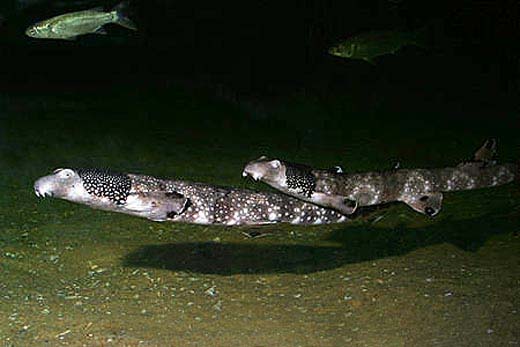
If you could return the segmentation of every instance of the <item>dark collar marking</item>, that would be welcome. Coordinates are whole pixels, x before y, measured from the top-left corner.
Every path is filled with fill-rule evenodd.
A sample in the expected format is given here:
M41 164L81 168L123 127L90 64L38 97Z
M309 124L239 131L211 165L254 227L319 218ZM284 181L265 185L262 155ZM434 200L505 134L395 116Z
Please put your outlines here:
M111 171L107 169L101 169L81 168L76 170L83 182L83 186L88 193L100 197L106 197L118 205L122 205L126 203L126 199L130 193L131 185L131 180L128 175Z
M286 163L286 182L287 186L290 190L294 190L297 194L301 194L305 196L310 198L315 190L316 186L316 180L315 176L311 173L311 168L307 166L290 163Z

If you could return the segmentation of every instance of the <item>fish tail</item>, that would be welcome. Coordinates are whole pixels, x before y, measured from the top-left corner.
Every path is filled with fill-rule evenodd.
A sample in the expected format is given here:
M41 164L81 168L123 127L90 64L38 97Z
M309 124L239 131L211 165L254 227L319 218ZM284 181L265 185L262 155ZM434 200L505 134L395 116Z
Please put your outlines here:
M411 44L422 49L427 50L430 48L428 42L428 37L429 33L427 27L423 27L411 33Z
M437 37L443 37L443 22L437 19L433 19L412 32L412 36L411 40L414 45L422 49L432 51L430 50L435 49L435 42Z
M127 10L129 5L129 1L123 1L114 7L114 8L112 12L114 13L114 23L115 23L124 27L131 30L138 31L137 27L133 21L129 18L127 14Z

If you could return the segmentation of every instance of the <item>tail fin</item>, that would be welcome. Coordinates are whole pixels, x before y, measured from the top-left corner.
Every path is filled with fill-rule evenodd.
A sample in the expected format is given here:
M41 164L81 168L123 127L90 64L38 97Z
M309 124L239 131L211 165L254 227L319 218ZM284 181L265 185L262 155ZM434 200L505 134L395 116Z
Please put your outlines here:
M410 44L424 50L428 50L430 48L427 42L426 37L426 33L425 35L426 29L422 28L418 30L411 33L410 34Z
M433 19L412 32L412 41L414 45L422 49L430 51L435 50L437 47L436 41L440 40L443 36L443 24L442 20L438 19Z
M115 23L124 27L131 30L138 31L137 27L133 21L129 18L125 12L127 11L128 6L129 2L127 1L123 1L114 7L113 12L115 12L115 16L114 23Z

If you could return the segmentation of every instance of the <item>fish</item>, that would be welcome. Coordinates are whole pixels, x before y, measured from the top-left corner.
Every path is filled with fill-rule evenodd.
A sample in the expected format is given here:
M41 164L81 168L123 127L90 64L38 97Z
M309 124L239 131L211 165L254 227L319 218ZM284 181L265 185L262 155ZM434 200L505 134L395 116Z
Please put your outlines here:
M107 12L100 8L95 8L88 10L67 13L38 22L28 27L25 32L26 35L33 38L48 39L74 40L79 36L87 34L105 34L104 25L111 23L117 24L131 30L138 30L133 21L127 17L124 13L127 6L127 2L122 2L112 10Z
M314 205L276 192L260 192L244 189L223 187L202 183L158 178L146 175L119 172L107 169L91 168L58 168L51 174L38 178L34 184L34 192L39 198L53 197L84 205L96 209L127 214L158 222L177 222L204 225L222 225L226 226L245 225L264 225L284 222L299 225L340 223L348 221L347 217L333 210Z
M328 49L328 53L333 56L355 60L362 60L375 65L375 58L389 54L394 54L402 48L406 46L412 46L425 47L419 38L419 32L387 31L371 31L352 36Z
M395 169L391 170L359 173L343 173L317 169L301 164L296 164L278 159L270 159L263 156L246 164L242 175L263 182L284 193L302 200L335 210L345 215L351 215L360 207L384 204L391 202L403 202L417 212L432 217L438 214L441 210L444 192L468 190L504 185L518 179L520 175L518 163L497 164L495 159L496 153L496 139L488 139L475 153L471 159L453 167L430 169Z

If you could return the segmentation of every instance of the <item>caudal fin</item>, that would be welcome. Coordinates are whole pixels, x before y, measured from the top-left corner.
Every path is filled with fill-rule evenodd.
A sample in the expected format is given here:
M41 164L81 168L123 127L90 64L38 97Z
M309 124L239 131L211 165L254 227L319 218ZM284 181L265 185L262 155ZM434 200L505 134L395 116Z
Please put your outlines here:
M137 27L133 21L127 16L127 11L129 3L128 1L123 1L116 6L114 7L113 12L115 12L115 16L114 23L115 23L124 27L131 30L138 31Z

